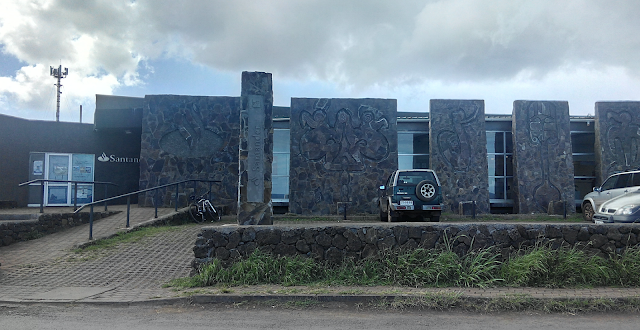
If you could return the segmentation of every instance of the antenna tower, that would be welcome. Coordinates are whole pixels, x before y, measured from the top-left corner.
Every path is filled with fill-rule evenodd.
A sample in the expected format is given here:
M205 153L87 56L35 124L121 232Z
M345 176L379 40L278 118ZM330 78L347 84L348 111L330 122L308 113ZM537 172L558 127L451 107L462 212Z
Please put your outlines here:
M50 75L56 78L57 78L57 84L53 84L57 87L57 99L56 118L56 122L59 122L60 108L60 97L61 93L60 88L62 87L61 83L61 79L67 77L68 73L68 68L64 68L63 72L62 69L61 65L57 68L55 68L50 66Z

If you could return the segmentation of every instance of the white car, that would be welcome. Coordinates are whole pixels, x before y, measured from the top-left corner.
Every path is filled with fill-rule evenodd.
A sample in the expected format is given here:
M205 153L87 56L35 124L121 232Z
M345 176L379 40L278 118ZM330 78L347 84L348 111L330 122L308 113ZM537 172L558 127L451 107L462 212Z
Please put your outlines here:
M594 187L592 192L588 194L583 198L582 205L583 218L587 221L594 221L593 216L596 210L599 210L600 206L605 202L634 190L640 189L640 171L636 170L614 174L608 177L600 187Z
M594 215L593 219L595 223L633 223L640 222L640 189L639 189L610 200L603 203Z

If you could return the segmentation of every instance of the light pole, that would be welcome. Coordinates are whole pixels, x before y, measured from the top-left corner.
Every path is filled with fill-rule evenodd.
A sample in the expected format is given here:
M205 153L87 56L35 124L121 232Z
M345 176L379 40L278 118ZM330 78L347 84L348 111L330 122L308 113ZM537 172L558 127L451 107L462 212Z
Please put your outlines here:
M61 95L60 87L62 86L60 82L62 78L65 78L68 74L68 68L64 68L64 72L63 73L62 68L60 64L59 68L50 67L50 75L56 78L57 78L57 84L54 85L57 86L57 99L56 118L56 122L59 122L60 106L60 93Z

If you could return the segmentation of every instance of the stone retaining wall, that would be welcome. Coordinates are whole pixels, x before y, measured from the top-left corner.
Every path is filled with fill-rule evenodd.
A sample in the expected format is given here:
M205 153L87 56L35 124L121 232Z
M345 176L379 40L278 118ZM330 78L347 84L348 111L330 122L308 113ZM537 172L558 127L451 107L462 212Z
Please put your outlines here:
M358 259L374 255L380 250L397 248L414 249L420 247L429 249L443 247L448 243L456 253L461 254L468 252L470 248L483 248L496 246L503 260L521 247L532 246L538 243L547 243L556 248L562 246L578 246L590 253L605 256L611 253L620 253L628 246L637 245L640 226L632 225L555 224L408 224L382 224L378 225L362 224L302 227L288 226L263 226L209 227L203 228L196 241L194 249L195 258L192 264L195 268L216 258L226 261L250 255L256 249L277 255L299 255L332 262L338 262L347 256Z
M82 224L89 223L89 213L83 212L76 214L71 213L55 214L41 214L36 220L6 220L0 221L0 246L5 246L20 241L24 241L37 238L68 228L74 227ZM119 213L121 211L109 211L107 212L94 212L94 221L98 220L104 217Z

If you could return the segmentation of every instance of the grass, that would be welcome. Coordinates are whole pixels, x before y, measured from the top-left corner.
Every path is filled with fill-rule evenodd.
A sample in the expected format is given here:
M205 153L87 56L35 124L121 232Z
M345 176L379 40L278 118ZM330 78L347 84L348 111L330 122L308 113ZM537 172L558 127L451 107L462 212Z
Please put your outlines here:
M640 280L637 275L640 270L640 248L629 248L623 254L606 259L599 256L591 256L576 248L551 249L547 244L521 250L509 260L501 261L494 249L484 249L474 250L462 257L448 249L418 249L407 251L388 250L375 257L359 260L347 259L338 265L303 257L277 257L256 251L246 259L239 260L226 267L218 260L206 265L193 277L175 279L168 285L177 287L188 288L211 286L235 286L268 284L288 286L384 286L425 287L494 287L501 286L526 287L571 288L607 286L630 287L640 286Z

